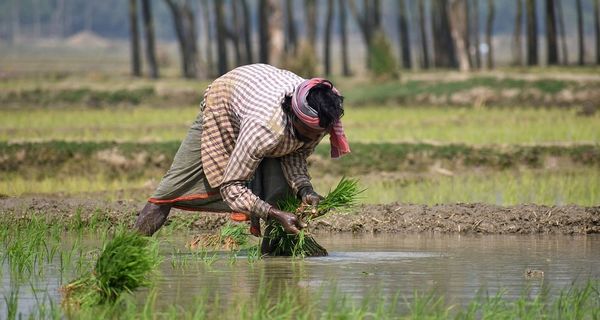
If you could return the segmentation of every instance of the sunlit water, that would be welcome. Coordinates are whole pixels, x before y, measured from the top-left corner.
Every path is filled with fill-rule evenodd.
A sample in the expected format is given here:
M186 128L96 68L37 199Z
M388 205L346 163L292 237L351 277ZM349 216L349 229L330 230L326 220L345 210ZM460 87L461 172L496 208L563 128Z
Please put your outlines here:
M175 304L192 306L199 295L226 303L240 296L250 296L258 292L261 285L268 283L267 292L275 294L279 288L291 288L308 297L321 296L324 300L334 291L355 299L374 294L390 297L397 293L404 299L411 300L414 292L434 292L445 297L447 303L465 304L479 293L494 295L501 290L506 298L517 298L526 290L536 293L545 288L555 295L562 289L586 282L590 279L600 279L600 235L580 236L548 235L525 236L521 235L486 235L392 234L370 235L320 234L315 238L330 251L329 257L309 258L302 260L287 258L267 258L250 263L243 253L235 257L228 253L218 253L213 264L194 257L186 251L184 244L188 236L168 237L161 249L165 258L158 283L158 307ZM20 287L18 304L20 312L27 313L46 299L60 300L58 289L61 284L60 267L48 265L45 269L44 276ZM12 289L10 275L5 262L3 269L2 294L8 298ZM543 270L543 277L529 278L524 275L528 269ZM1 314L7 313L3 300ZM63 281L71 280L62 275ZM38 291L33 294L32 286ZM140 299L146 294L142 291Z

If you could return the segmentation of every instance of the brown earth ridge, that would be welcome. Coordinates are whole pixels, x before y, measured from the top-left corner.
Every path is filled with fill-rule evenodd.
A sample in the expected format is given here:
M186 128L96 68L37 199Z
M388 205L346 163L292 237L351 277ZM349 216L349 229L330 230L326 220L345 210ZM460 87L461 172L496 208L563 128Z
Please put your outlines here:
M360 205L347 212L333 212L310 223L309 230L315 232L393 233L404 232L464 233L495 234L585 234L600 233L600 206L587 207L574 205L554 206L523 204L511 206L501 206L479 203L467 204L463 203L451 204L427 205L393 203L380 205ZM67 225L75 220L79 223L88 224L94 219L114 224L125 223L131 225L143 203L135 201L121 201L109 202L92 199L73 198L22 197L0 199L0 221L7 223L11 221L25 221L34 217L46 219L49 224L63 223ZM202 213L191 213L177 210L173 210L168 223L176 225L175 229L190 230L216 230L229 220L228 214Z

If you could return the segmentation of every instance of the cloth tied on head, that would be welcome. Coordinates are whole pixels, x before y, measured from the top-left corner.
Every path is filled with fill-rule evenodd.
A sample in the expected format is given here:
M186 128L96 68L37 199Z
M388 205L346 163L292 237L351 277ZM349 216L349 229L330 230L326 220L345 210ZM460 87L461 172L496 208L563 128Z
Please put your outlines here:
M324 84L330 87L334 93L339 95L339 91L327 80L320 78L311 78L299 84L294 92L291 103L294 114L305 124L311 128L321 130L326 129L319 126L319 119L317 111L310 106L307 101L307 97L310 89L319 84ZM331 149L331 158L338 158L351 151L346 137L343 128L341 121L337 119L329 130Z

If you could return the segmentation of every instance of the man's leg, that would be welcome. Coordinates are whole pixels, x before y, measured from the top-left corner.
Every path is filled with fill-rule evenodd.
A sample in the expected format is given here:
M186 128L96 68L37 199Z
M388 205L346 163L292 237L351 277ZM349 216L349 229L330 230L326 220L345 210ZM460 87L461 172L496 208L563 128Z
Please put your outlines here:
M279 158L264 158L261 162L255 174L255 176L250 186L253 192L266 202L274 206L276 206L279 201L285 198L288 194L292 194L292 191L284 175ZM272 228L270 223L268 220L267 226L263 234L263 238L261 242L261 255L270 255L274 249L274 244L280 239L270 239L269 234Z
M152 203L148 202L139 214L135 224L134 229L140 233L147 236L152 236L166 221L168 216L171 209L171 205L159 205Z

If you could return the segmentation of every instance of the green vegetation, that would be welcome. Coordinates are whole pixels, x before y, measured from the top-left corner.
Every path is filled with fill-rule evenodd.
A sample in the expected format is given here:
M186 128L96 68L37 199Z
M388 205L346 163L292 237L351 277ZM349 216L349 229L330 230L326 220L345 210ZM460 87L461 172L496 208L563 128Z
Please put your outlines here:
M487 170L475 170L471 173L449 176L444 173L433 172L428 175L400 174L368 174L356 177L361 180L361 185L367 189L362 196L361 203L376 204L396 202L434 205L448 203L487 203L506 206L527 203L550 205L558 205L575 204L585 206L597 206L600 202L600 171L595 168L588 169L578 168L573 169L509 170L500 172ZM323 190L338 178L331 176L315 180L316 190Z
M417 142L458 143L482 145L497 144L583 143L600 142L600 113L587 117L579 116L577 110L571 109L491 108L407 107L391 107L375 106L356 108L349 106L343 119L344 126L351 143ZM198 113L197 105L183 107L170 104L166 107L154 108L149 106L93 109L78 108L38 109L0 109L0 141L54 140L83 141L181 141Z
M119 231L112 239L105 244L93 270L89 273L68 284L61 289L64 295L65 305L79 307L87 307L115 301L123 292L130 293L140 287L146 287L152 283L150 278L162 260L158 257L158 243L152 239L130 231Z
M357 180L349 179L343 177L338 183L334 189L329 192L316 208L312 206L306 207L302 205L300 200L296 197L291 195L279 203L278 206L281 210L294 213L303 221L310 223L311 220L324 215L330 211L336 209L346 209L356 204L358 199L358 195L363 191L359 189ZM299 234L295 235L287 234L283 227L275 221L271 221L267 226L267 231L263 240L268 242L269 251L262 253L273 256L291 256L300 257L325 256L328 254L325 248L318 244L314 238L304 230L301 230Z

